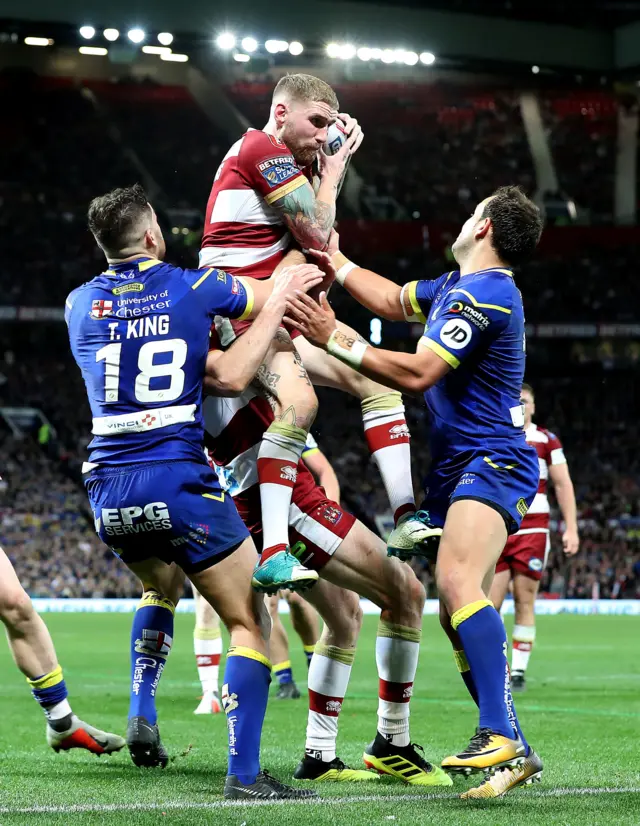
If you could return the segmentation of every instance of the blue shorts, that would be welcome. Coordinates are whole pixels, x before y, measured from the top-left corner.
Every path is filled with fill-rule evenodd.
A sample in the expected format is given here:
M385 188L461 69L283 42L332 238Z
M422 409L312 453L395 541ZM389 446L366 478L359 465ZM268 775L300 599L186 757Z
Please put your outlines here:
M85 481L98 535L125 563L134 563L156 556L168 563L175 562L188 574L202 571L219 561L236 549L249 535L230 496L222 491L216 474L203 459L202 463L187 460L179 461L153 462L122 467L99 467L90 472Z
M537 492L539 477L539 465L536 450L528 445L499 451L486 449L481 451L463 451L450 459L438 461L430 471L425 481L425 497L421 507L428 510L433 523L443 527L448 509L453 502L466 498L483 502L500 513L504 519L508 534L516 533Z

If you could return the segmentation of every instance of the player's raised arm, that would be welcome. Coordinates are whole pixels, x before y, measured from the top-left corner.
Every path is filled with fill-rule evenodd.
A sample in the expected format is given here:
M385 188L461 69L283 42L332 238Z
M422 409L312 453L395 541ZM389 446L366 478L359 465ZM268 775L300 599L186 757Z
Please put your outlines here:
M414 354L396 352L374 348L357 339L346 335L337 329L335 316L323 292L319 304L308 296L301 294L288 302L286 322L302 332L309 341L352 367L359 372L394 389L408 393L421 393L436 383L451 369L451 365L439 355L425 348Z
M268 206L277 211L295 239L303 249L323 249L327 243L335 218L336 200L348 162L361 144L363 137L362 129L354 118L338 113L338 101L334 91L322 80L308 76L293 76L290 81L286 76L275 87L269 121L265 129L265 141L257 142L251 151L257 154L242 165L246 172L248 183L262 195ZM327 155L323 148L327 140L329 127L339 120L347 139L334 155ZM318 160L319 185L316 192L307 177L309 169Z
M254 377L265 357L270 344L281 324L288 298L304 287L305 274L311 269L318 269L307 264L283 268L268 282L250 281L260 289L258 301L254 302L254 307L261 302L261 309L254 323L246 333L235 340L228 350L210 350L207 360L204 386L205 392L211 395L233 396L242 393Z
M294 291L308 292L323 281L325 274L315 265L307 263L276 270L276 276L269 279L261 280L238 276L237 281L241 283L247 291L251 291L252 297L252 305L244 317L253 319L257 317L273 293L282 283L278 276L287 269L295 270L294 278L288 290L292 295Z
M331 234L326 252L310 251L316 258L325 260L324 267L328 266L326 260L329 255L331 264L335 271L335 280L345 288L358 302L377 315L389 320L425 323L434 294L443 279L414 281L406 284L402 287L390 280L349 260L339 249L339 234L334 230Z
M352 153L359 134L355 129L339 152L331 157L321 152L322 161L320 165L320 184L316 194L310 183L306 181L277 199L271 202L271 206L281 213L285 223L300 246L304 249L323 249L327 244L335 220L337 195L344 173L346 164Z

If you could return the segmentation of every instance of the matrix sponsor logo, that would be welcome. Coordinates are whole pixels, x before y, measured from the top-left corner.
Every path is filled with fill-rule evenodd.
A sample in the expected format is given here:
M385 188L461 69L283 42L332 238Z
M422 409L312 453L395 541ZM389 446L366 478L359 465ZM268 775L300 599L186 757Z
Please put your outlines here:
M489 327L490 323L489 317L476 308L466 302L456 301L449 308L449 312L458 314L463 318L467 320L483 331Z

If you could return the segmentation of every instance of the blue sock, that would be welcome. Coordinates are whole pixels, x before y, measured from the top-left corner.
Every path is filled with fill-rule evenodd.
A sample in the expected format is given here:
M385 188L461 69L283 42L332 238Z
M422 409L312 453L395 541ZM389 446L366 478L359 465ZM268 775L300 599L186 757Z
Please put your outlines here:
M129 717L142 716L152 725L157 722L157 713L155 701L158 684L171 649L173 637L175 607L171 601L155 591L146 591L143 596L134 616L131 635L131 689Z
M250 784L254 782L260 770L260 744L263 722L266 711L271 674L271 664L267 658L258 652L246 647L232 646L227 653L222 692L222 703L227 719L229 742L229 752L228 775L235 775L243 784Z
M273 672L279 685L287 684L293 682L293 678L291 662L288 660L273 666Z
M528 745L519 726L511 693L509 668L506 654L507 644L505 629L499 614L489 600L480 600L464 607L452 614L451 623L461 639L473 682L478 697L479 713L479 727L490 729L512 739L519 736L522 740L528 753Z
M311 659L312 659L315 648L315 644L311 646L303 645L304 652L307 660L307 667L309 668L311 663Z
M57 731L64 731L70 727L72 719L72 711L67 699L68 693L61 666L58 665L53 671L32 680L27 677L27 682L31 688L33 697L41 706L50 726Z

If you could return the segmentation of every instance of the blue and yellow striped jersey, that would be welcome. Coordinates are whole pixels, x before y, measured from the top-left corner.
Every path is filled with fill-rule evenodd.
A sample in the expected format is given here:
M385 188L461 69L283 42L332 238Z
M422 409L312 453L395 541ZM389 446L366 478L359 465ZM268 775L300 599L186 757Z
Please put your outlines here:
M431 281L418 281L405 285L414 313L413 319L426 323L420 346L429 347L453 368L443 379L424 393L432 424L432 450L434 460L463 451L511 442L525 443L523 410L519 399L525 368L525 325L522 298L509 269L489 269L461 276L456 270Z
M141 258L111 266L108 270L72 292L67 299L65 313L72 352L84 379L93 419L92 430L94 437L89 447L91 462L112 465L134 462L180 459L203 461L202 387L209 344L210 330L215 314L244 319L253 309L253 293L241 281L218 269L185 270L151 258Z

